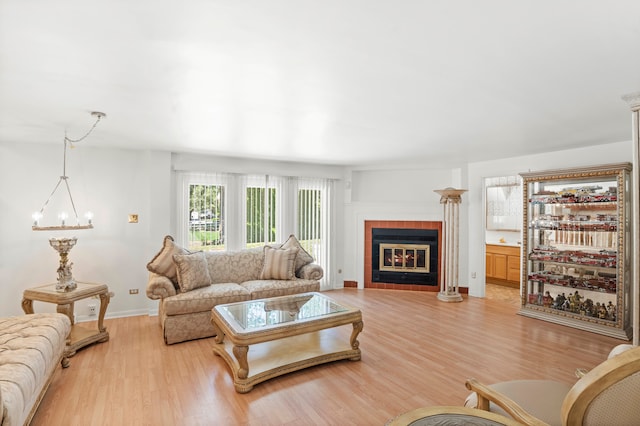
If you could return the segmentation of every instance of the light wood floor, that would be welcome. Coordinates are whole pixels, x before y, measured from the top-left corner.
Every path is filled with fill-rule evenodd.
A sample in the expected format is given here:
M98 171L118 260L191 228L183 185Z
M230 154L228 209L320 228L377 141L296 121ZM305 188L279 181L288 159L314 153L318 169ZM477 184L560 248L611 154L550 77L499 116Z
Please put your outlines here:
M485 299L464 296L462 303L438 302L435 293L351 288L326 292L331 297L362 309L365 328L359 338L363 356L360 362L340 361L303 370L259 384L248 394L236 394L228 369L222 360L211 353L212 338L165 346L157 318L144 316L106 320L111 339L106 343L92 345L78 352L67 369L59 369L33 420L33 425L380 425L396 415L422 406L443 405L462 405L468 392L464 386L465 379L472 377L488 383L517 378L541 378L573 383L575 367L591 368L606 358L611 348L624 341L517 315L518 290L491 285ZM348 338L349 327L335 331Z

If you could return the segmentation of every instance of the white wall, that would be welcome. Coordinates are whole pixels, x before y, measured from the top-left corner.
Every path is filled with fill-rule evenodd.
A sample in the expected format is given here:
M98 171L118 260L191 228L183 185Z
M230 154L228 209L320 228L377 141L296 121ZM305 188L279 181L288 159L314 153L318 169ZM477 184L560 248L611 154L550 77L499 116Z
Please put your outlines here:
M89 209L94 213L94 229L74 231L31 231L32 213L40 208L49 195L62 172L62 145L38 144L0 144L0 208L2 212L0 223L0 272L3 279L0 300L0 316L21 314L22 291L27 288L56 281L59 256L49 245L48 238L55 237L76 236L79 240L68 257L73 264L72 272L75 280L105 283L115 295L109 306L108 316L144 314L155 308L156 302L149 300L144 293L147 274L145 265L160 247L162 237L167 231L170 216L168 199L170 176L170 153L96 148L80 144L68 152L67 175L79 216ZM75 312L78 320L87 319L89 303L98 303L94 298L75 303ZM64 188L60 188L45 211L45 217L57 214L54 203L58 198L67 198ZM55 312L55 305L35 301L34 306L35 312ZM139 215L139 224L127 223L130 212ZM139 289L138 295L129 295L128 289Z
M483 179L487 177L516 174L525 171L631 161L632 142L621 142L587 148L486 162L471 163L467 169L408 168L388 166L383 170L346 170L338 167L297 165L282 163L238 160L234 162L214 156L172 155L167 152L157 152L99 148L79 144L70 154L67 171L79 214L90 208L94 213L95 230L77 231L78 243L70 255L74 277L81 280L105 282L115 294L106 317L154 313L158 304L144 295L147 278L146 264L160 248L163 236L175 232L175 195L172 167L195 170L210 167L217 170L224 165L238 172L250 171L271 172L278 170L285 175L310 175L337 178L338 198L334 244L333 271L342 271L335 276L337 284L353 279L362 287L364 274L364 220L442 220L443 209L435 190L451 186L466 189L460 211L460 286L469 286L469 295L484 296L484 218ZM45 201L62 171L62 146L42 144L17 145L0 143L0 273L2 277L0 297L0 316L21 314L22 290L36 285L55 282L59 256L48 244L48 238L62 234L31 231L31 216ZM80 320L87 318L89 300L76 303L76 313ZM36 311L56 311L53 305L35 302ZM138 213L140 220L138 224L126 223L129 213ZM129 288L139 288L139 295L128 295Z
M333 179L340 179L343 174L343 167L327 165L303 163L296 163L281 161L267 161L255 159L235 158L220 156L180 153L173 154L172 162L174 170L181 171L213 172L224 173L267 174L281 176L310 177Z
M345 173L344 250L343 269L344 280L356 281L359 289L364 287L364 222L368 220L443 221L443 207L440 203L440 196L433 190L451 187L466 189L463 183L466 179L466 171L458 169L448 169L418 168L410 169L399 167L394 169L386 165L385 170L353 170ZM466 255L467 214L465 204L465 193L460 210L460 276L467 278ZM459 282L461 287L467 287L465 279Z
M145 266L159 250L165 235L175 235L175 214L176 206L174 170L268 173L290 176L311 176L337 179L342 176L342 167L235 159L221 157L189 154L172 154L168 152L96 148L84 142L68 152L67 174L79 215L90 209L94 214L94 229L77 231L32 231L32 213L40 209L62 173L63 145L39 144L0 144L0 272L3 278L0 295L0 316L21 314L22 292L27 288L56 281L59 256L49 245L48 239L54 237L77 236L78 242L69 255L74 279L82 281L106 283L115 296L111 301L106 316L111 317L157 313L157 302L146 298L145 290L148 274ZM342 203L336 205L335 256L333 260L342 258ZM98 303L94 298L75 303L75 313L78 321L89 320L89 303ZM44 212L46 216L57 215L55 200L67 197L62 187ZM35 312L55 312L55 305L34 301ZM139 224L128 224L128 214L139 214ZM338 200L342 199L342 183L337 182ZM138 289L138 295L129 295L129 289Z
M469 265L469 295L483 297L485 290L485 256L484 252L485 238L484 226L485 216L483 183L485 178L512 175L516 175L521 172L537 171L623 162L632 162L632 142L628 141L575 149L528 156L508 158L500 160L470 163L468 170L469 178L468 182L469 188L468 205L469 253L468 257ZM470 277L473 272L477 273L475 279Z
M443 212L438 195L432 191L450 186L469 190L464 194L460 210L460 287L469 287L470 296L484 297L485 285L485 207L483 182L485 178L512 175L527 171L553 169L632 161L632 141L627 141L528 156L508 158L500 160L470 163L467 169L397 168L387 165L381 170L354 170L345 173L344 254L343 264L344 280L357 281L359 289L364 285L364 220L442 220ZM521 239L510 235L516 241Z

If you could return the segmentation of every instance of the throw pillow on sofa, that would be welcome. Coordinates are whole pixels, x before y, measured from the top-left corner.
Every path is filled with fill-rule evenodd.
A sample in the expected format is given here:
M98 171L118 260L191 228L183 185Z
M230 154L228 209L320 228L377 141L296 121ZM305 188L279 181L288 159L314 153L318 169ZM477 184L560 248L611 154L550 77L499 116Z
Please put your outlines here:
M174 239L168 234L164 239L162 249L156 255L147 265L148 270L157 274L165 276L170 279L176 284L177 282L177 273L173 257L175 255L186 254L190 252L174 243Z
M172 257L176 266L178 284L182 292L190 291L198 288L207 286L211 284L211 278L208 269L207 261L204 252L193 252L195 253L183 254L177 254Z
M296 260L295 270L298 271L302 267L314 261L314 259L301 245L295 236L296 235L291 234L285 243L281 244L281 248L285 249L292 248L297 248L298 252Z
M295 278L295 274L296 258L299 250L297 248L279 249L268 246L264 246L264 264L261 272L260 279L264 280L267 279L290 280Z

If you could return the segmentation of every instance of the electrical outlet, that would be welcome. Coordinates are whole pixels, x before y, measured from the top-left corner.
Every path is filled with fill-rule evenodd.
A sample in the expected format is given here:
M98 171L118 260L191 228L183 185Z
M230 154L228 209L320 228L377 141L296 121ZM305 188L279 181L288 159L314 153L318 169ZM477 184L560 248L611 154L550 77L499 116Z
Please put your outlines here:
M138 294L138 289L130 289L129 292L130 295L133 295Z
M88 304L89 311L89 315L96 315L96 305L94 304L90 304L89 306Z
M128 217L128 222L131 223L138 223L138 214L129 214Z

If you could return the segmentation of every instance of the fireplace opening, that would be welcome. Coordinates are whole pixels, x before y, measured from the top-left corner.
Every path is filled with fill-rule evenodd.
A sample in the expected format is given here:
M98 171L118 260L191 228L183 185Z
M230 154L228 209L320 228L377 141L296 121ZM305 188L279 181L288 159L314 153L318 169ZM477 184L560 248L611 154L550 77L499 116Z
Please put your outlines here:
M372 282L425 285L438 286L438 229L372 228Z

